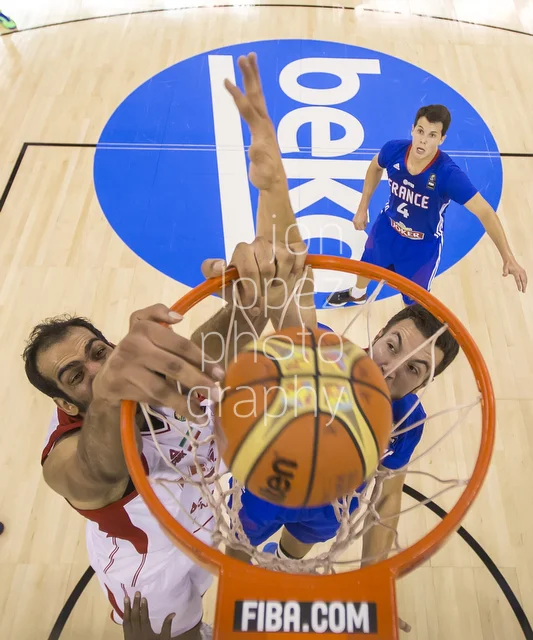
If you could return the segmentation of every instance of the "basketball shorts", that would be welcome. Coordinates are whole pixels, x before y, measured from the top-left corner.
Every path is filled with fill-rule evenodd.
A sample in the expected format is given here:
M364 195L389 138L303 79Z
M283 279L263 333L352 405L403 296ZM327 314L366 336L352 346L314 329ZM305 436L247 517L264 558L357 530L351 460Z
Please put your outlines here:
M239 515L244 531L253 546L259 546L284 526L291 535L302 543L311 544L327 541L335 536L340 526L333 509L331 505L309 508L288 508L272 504L257 497L248 491L244 491L242 495L242 506ZM358 507L358 500L354 498L350 506L350 513Z
M442 238L434 241L414 240L401 236L391 225L390 219L383 211L378 217L371 229L364 250L361 261L391 270L409 279L429 291L434 278L439 266L442 247ZM401 294L406 305L412 304L413 300L404 294Z
M202 596L212 583L212 574L195 564L182 552L172 544L162 549L150 552L143 557L133 553L128 560L127 554L116 553L112 567L107 558L100 558L91 543L91 527L87 527L87 544L91 566L94 568L100 584L112 607L111 617L115 623L122 624L124 599L126 595L133 601L135 593L139 592L147 599L151 624L154 633L160 633L163 622L170 613L176 613L172 623L172 637L182 634L196 626L202 620Z

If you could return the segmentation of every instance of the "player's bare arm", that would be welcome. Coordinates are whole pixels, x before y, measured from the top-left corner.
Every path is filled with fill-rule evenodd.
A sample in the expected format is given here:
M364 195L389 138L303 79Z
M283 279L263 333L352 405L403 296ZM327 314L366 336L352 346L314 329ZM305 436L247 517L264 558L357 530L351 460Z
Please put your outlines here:
M261 84L256 54L252 53L239 58L238 63L243 79L244 93L227 79L224 84L233 98L241 116L249 127L252 139L249 152L250 164L249 177L251 182L260 192L257 220L257 234L265 237L274 242L284 242L288 244L300 242L301 238L290 201L286 174L284 169L274 126L269 116Z
M94 380L92 386L92 398L84 419L83 428L70 437L62 439L50 453L43 467L44 478L52 488L70 501L78 509L96 509L111 503L121 496L127 484L129 475L123 455L119 426L121 400L131 400L172 408L181 415L193 416L202 414L199 402L178 391L176 382L182 383L186 388L203 387L212 391L212 397L217 397L216 380L223 378L223 370L209 363L205 368L200 349L190 341L175 334L170 328L164 327L160 323L174 324L180 320L163 305L156 305L132 313L128 334L110 353Z
M501 223L497 214L488 202L484 198L479 192L464 205L468 210L476 215L482 223L487 233L495 245L501 255L503 263L503 276L513 275L516 285L519 291L525 292L527 287L527 274L524 268L519 264L514 256Z
M242 56L238 62L243 77L244 93L227 80L226 87L232 96L241 116L250 129L252 143L249 151L250 163L250 181L259 191L259 199L257 217L257 234L266 238L273 243L283 242L287 245L299 245L302 241L290 199L288 183L277 139L275 128L269 116L261 83L256 54L252 53L247 56ZM300 305L305 314L304 321L307 326L316 326L316 317L314 307L314 285L312 269L306 270L305 279L300 294ZM296 247L292 249L298 251Z
M380 519L383 519L387 527L377 524L370 529L363 537L363 543L362 558L371 558L370 561L363 562L362 566L375 563L386 559L392 547L394 540L401 508L402 489L405 481L405 473L388 478L383 484L382 493L375 506Z
M357 230L364 230L368 223L368 210L372 196L377 188L382 178L384 169L378 164L378 154L372 160L366 172L363 190L360 202L356 213L353 220L353 224Z

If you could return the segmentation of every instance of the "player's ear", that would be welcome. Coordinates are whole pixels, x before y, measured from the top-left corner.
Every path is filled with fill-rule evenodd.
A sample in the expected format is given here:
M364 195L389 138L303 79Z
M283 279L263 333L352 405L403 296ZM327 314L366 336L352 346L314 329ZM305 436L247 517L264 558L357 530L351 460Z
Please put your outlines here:
M439 143L439 146L443 144L446 138L446 135L443 135Z
M77 416L80 412L79 408L75 405L69 402L63 398L55 397L53 399L56 405L66 413L71 416Z

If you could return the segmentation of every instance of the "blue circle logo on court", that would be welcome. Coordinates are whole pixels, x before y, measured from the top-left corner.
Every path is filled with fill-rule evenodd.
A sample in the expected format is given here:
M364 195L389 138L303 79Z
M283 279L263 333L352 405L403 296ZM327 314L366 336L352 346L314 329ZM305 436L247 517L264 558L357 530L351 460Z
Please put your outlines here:
M230 258L236 243L253 240L258 193L247 179L249 134L224 86L225 77L241 85L236 58L251 51L256 51L269 112L276 127L289 182L292 204L311 252L360 258L367 235L350 224L358 205L368 163L387 140L409 138L414 116L422 104L444 103L452 112L452 123L442 149L449 154L496 210L502 193L502 168L497 145L488 127L472 106L452 88L422 69L382 53L355 46L315 40L274 40L235 45L204 53L178 63L152 77L127 97L111 116L99 140L95 156L94 181L101 208L115 231L136 254L160 271L191 287L202 281L200 265L208 257ZM447 210L445 240L439 272L444 271L464 257L484 234L481 223L465 209L452 202ZM372 223L388 198L386 173L371 202L370 217ZM332 287L321 275L316 280L320 303ZM348 274L346 283L336 280L336 288L352 282Z

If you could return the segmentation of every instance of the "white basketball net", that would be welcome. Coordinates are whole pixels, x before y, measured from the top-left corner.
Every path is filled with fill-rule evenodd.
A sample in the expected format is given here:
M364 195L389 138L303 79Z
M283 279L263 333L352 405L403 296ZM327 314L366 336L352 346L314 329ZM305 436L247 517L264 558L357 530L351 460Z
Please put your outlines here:
M438 430L431 445L425 448L423 439L408 465L396 470L378 469L362 491L347 495L332 504L339 523L337 535L329 542L327 551L301 560L280 559L274 554L264 552L250 544L239 519L242 487L235 481L229 486L229 473L223 468L218 455L215 472L207 479L201 471L202 466L198 450L216 440L210 429L205 429L206 438L192 439L193 430L188 422L169 422L158 412L146 405L141 406L154 442L169 468L176 473L175 481L150 478L151 482L163 486L179 506L184 483L196 488L213 513L214 528L210 531L214 546L224 545L249 554L253 562L271 570L298 573L334 573L343 567L353 569L358 567L362 561L371 562L377 558L363 557L353 550L361 545L354 545L371 527L383 527L395 532L391 554L402 550L397 531L389 525L390 521L442 496L453 489L467 485L470 478L444 478L423 470L410 468L423 460L461 425L469 413L480 404L481 396L477 394L470 402L450 407L429 415L426 419L406 427L401 426L422 400L435 373L435 344L439 336L447 330L446 324L440 330L395 365L395 369L428 344L431 348L431 371L426 385L418 392L419 400L402 419L394 425L394 437L425 423L425 434L431 429ZM427 500L405 507L400 513L381 519L375 507L382 494L384 482L404 472L408 476L423 476L432 480L437 489ZM184 447L191 447L196 466L194 476L175 466L159 445L151 416L155 416L188 442ZM385 282L381 281L364 305L353 308L353 317L344 331L343 336L362 316L366 316L366 332L368 339L368 355L372 357L372 338L370 330L370 316L377 297ZM190 521L189 530L195 531L202 525L182 506L181 511ZM348 508L353 497L358 499L359 505L351 514ZM234 301L240 301L235 282L233 288ZM233 316L229 327L233 327L237 305L233 305ZM257 337L252 320L248 318L249 327ZM229 337L228 333L225 352L227 357ZM444 428L442 422L452 423ZM296 289L291 297L300 294Z

